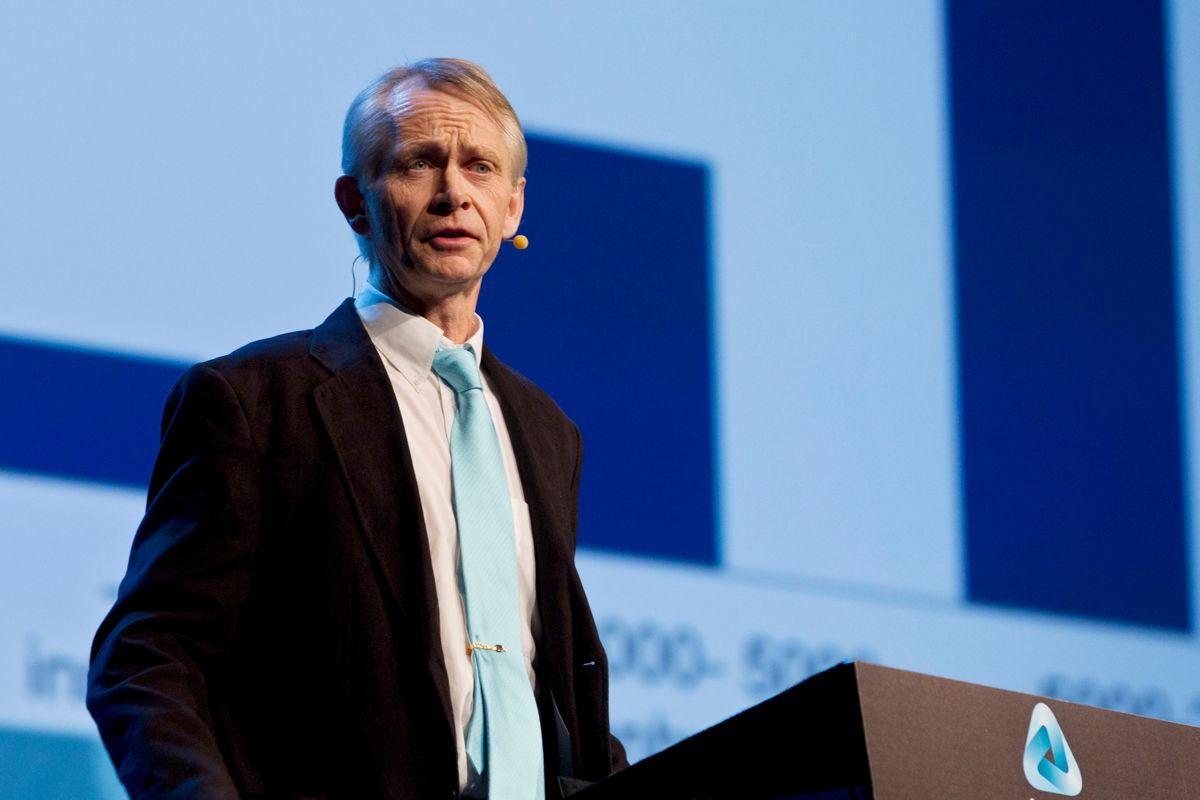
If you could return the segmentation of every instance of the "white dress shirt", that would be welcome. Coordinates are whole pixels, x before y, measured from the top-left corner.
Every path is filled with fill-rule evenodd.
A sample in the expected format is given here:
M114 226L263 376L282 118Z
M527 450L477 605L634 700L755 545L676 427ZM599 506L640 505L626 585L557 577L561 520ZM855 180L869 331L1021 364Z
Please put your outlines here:
M439 624L455 727L460 788L465 788L478 777L469 769L464 741L473 706L474 675L472 662L465 649L469 641L459 577L459 542L453 503L450 440L456 409L456 394L431 370L436 349L456 347L434 323L408 310L368 283L356 299L356 310L383 361L397 401L412 458L426 528L439 611ZM534 667L536 627L535 564L530 519L507 428L497 399L483 374L483 390L497 434L508 481L514 524L524 658L531 683L536 683ZM483 342L483 322L476 314L477 328L467 342L480 362Z

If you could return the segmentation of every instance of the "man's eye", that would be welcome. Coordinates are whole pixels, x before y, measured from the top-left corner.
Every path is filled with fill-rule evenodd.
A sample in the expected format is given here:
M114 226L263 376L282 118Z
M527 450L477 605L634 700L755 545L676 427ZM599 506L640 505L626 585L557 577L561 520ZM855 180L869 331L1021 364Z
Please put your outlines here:
M410 170L415 170L419 171L429 168L429 162L424 159L416 159L409 163L408 168Z
M483 162L477 162L471 165L471 170L478 174L488 174L492 172L492 168L491 165Z

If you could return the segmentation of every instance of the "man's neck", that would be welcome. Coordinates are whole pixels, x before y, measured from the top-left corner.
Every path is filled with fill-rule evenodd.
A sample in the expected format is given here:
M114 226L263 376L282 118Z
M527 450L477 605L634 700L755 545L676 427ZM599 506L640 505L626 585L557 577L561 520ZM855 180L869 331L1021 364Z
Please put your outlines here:
M478 326L476 308L479 291L478 282L469 290L449 293L431 298L418 296L406 290L389 276L374 274L370 280L375 287L413 312L427 319L439 328L448 339L457 344L462 344L474 334Z
M421 315L439 327L447 338L456 344L463 344L474 334L478 326L478 319L475 313L475 306L472 302L468 308L462 309L451 309L442 304L435 309L417 310Z

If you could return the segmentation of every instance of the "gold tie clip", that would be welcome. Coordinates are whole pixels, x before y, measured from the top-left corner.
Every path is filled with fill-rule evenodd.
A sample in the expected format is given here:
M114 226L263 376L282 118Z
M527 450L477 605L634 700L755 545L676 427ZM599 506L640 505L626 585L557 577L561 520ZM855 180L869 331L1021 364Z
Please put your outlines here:
M484 650L501 653L507 652L507 648L501 644L469 643L466 648L466 653L468 657L472 656L474 650Z

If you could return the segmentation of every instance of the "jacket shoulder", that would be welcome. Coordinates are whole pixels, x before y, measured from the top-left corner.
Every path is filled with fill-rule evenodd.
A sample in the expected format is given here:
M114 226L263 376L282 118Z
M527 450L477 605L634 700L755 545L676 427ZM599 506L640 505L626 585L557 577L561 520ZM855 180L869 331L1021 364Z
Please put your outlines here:
M290 332L251 342L227 354L197 363L184 372L174 388L168 401L167 416L183 398L191 396L204 408L203 398L222 395L232 398L253 428L290 415L292 409L302 409L315 387L329 379L332 371L313 355L313 344L320 328Z
M335 365L346 362L346 355L350 354L354 361L373 349L354 308L353 300L348 298L328 316L326 320L315 328L290 332L249 343L228 354L199 363L192 369L217 373L235 385L250 384L268 379L291 379L308 376L310 380L323 379L333 373Z
M285 333L249 343L227 354L201 362L192 368L217 372L232 383L239 383L247 379L271 373L292 371L318 365L313 362L310 353L313 329Z

